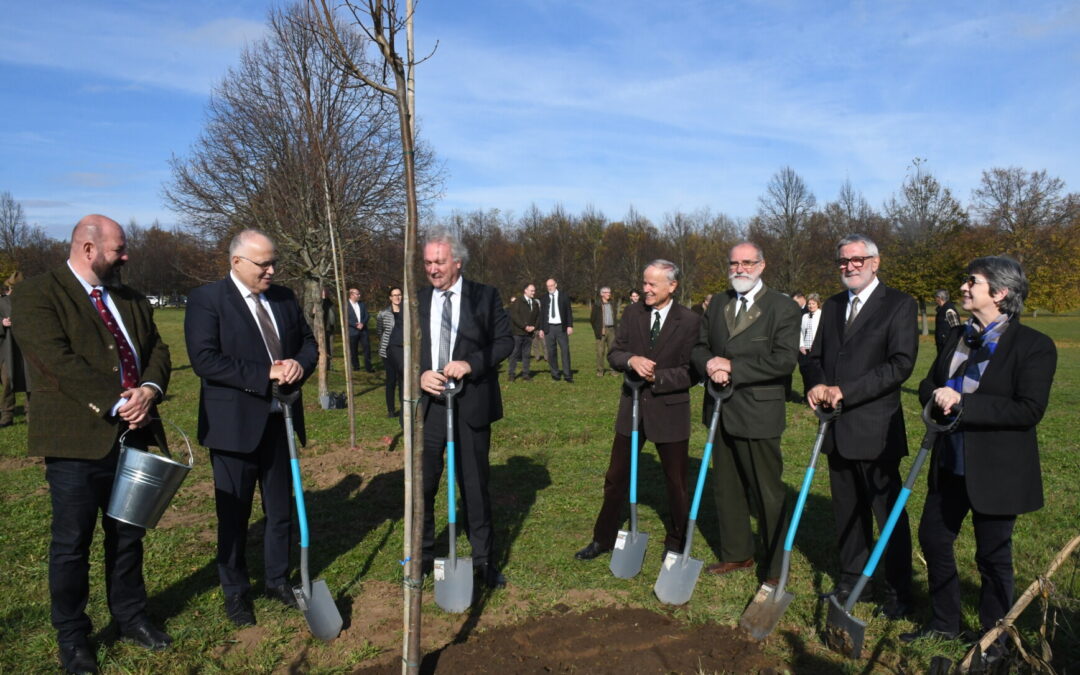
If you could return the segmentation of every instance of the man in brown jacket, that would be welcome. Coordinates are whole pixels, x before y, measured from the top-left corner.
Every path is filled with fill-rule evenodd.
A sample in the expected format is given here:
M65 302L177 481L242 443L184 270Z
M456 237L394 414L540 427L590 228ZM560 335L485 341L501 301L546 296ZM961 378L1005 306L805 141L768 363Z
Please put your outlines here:
M612 300L612 293L610 287L605 286L600 289L600 301L593 304L590 321L597 342L596 347L596 376L603 376L607 370L607 354L614 342L618 313L618 307Z
M679 281L679 269L667 260L654 260L644 270L644 302L628 306L617 328L615 342L608 354L608 361L615 370L630 373L646 382L640 392L641 446L647 439L654 442L664 470L669 507L665 544L667 550L682 551L689 508L687 481L688 442L690 435L690 388L697 381L690 367L691 351L698 337L700 317L673 300ZM593 540L574 555L581 560L588 560L612 550L627 502L632 430L632 394L625 385L622 390L609 467L605 478L603 503L594 527Z
M158 334L147 297L120 283L119 270L127 260L125 235L119 224L103 215L89 215L79 221L73 232L68 263L23 283L13 298L14 332L27 360L34 385L34 414L29 424L28 449L30 456L43 456L52 506L52 537L49 552L49 582L52 622L57 631L61 663L67 672L97 672L94 651L88 644L93 625L84 610L89 596L90 546L99 512L107 510L119 454L119 435L133 429L124 444L166 443L160 422L151 423L170 377L170 351ZM165 649L173 640L151 623L146 613L147 596L142 574L144 529L102 515L105 569L109 609L124 638L151 650Z

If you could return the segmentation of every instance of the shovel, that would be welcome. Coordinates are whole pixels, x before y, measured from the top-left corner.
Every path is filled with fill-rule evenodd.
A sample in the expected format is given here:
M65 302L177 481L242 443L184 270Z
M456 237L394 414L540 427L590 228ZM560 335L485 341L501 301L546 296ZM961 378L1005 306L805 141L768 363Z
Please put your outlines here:
M860 577L842 607L835 594L831 596L824 638L827 645L835 651L853 658L860 658L865 635L866 623L853 616L851 612L864 588L873 574L898 519L910 495L916 478L939 434L953 432L960 418L961 409L945 424L937 424L932 417L933 401L929 401L923 411L922 418L927 430L918 453L877 542Z
M614 546L609 567L615 577L625 579L632 578L640 572L645 554L648 538L648 534L638 531L637 504L637 483L639 447L639 394L644 382L633 373L627 372L624 377L624 382L631 390L633 398L632 413L632 435L630 452L631 464L629 483L630 517L631 531L619 530Z
M454 427L454 397L461 391L455 380L449 379L443 393L446 403L447 472L449 524L449 558L435 558L433 570L435 581L435 597L437 605L447 612L458 613L465 611L472 603L473 589L473 567L471 558L458 558L456 552L456 486Z
M654 587L654 592L660 601L667 604L678 605L684 604L691 598L703 565L703 561L690 557L697 513L711 456L712 449L719 421L722 402L732 395L733 388L730 384L722 387L709 380L707 386L710 394L715 402L706 443L699 470L694 497L687 524L685 544L682 555L670 550L666 555Z
M741 617L740 626L754 638L759 640L763 639L771 633L794 598L794 594L784 591L789 578L791 553L796 533L814 476L816 463L828 428L833 419L840 414L840 408L828 409L819 405L814 411L819 419L819 428L788 530L784 544L781 575L775 589L769 584L763 584Z
M343 625L343 620L325 581L321 579L311 583L308 566L309 534L299 463L294 436L291 405L298 399L300 391L296 389L285 393L275 385L274 394L281 405L283 411L289 448L291 472L300 530L301 563L300 567L302 585L293 589L293 593L313 635L321 640L328 641L335 639L339 635Z

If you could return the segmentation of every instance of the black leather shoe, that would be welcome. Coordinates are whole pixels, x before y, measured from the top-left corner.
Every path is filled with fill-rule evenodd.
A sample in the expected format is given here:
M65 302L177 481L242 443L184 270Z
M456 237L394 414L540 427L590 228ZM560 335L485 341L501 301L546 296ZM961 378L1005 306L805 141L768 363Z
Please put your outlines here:
M422 565L421 574L423 578L425 578L432 574L434 567L434 560L423 560Z
M585 547L575 553L575 558L579 560L590 560L595 558L604 553L610 552L612 550L610 547L606 548L602 546L596 541L592 541Z
M898 637L901 643L908 644L918 641L927 639L938 640L955 640L961 637L960 633L936 630L928 627L923 627L915 631L900 633Z
M86 642L76 644L60 644L59 649L59 656L61 664L66 673L82 674L98 672L95 655Z
M574 381L573 377L565 377L564 379L566 383L574 383Z
M264 593L266 597L276 600L288 607L295 609L299 608L295 595L290 587L286 584L280 584L282 585L270 586L266 588Z
M496 568L492 565L484 563L477 566L474 571L474 582L477 586L481 586L491 589L505 588L507 582L505 576Z
M256 622L251 601L244 594L237 594L233 595L226 595L224 605L227 616L237 627L251 626L256 625Z
M133 627L122 631L122 638L152 651L160 651L165 649L172 644L173 640L168 634L157 628L147 620L144 620Z
M826 601L835 596L841 606L845 605L852 589L849 587L842 585L838 585L830 591L819 595L819 599Z
M561 375L552 374L551 377L553 381L558 381L561 379Z

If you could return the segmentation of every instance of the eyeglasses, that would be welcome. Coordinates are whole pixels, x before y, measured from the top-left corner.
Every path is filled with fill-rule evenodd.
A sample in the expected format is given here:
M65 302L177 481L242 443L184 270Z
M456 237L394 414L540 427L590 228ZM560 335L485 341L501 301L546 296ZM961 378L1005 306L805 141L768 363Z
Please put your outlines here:
M984 279L980 279L974 275L967 275L962 277L962 281L961 285L975 286L980 283L988 283L988 281Z
M267 270L267 269L272 267L276 267L278 260L274 259L267 261L261 262L257 262L251 259L241 255L237 255L236 257L246 260L257 266L263 270Z
M844 258L840 258L836 259L836 263L839 268L850 267L853 269L861 269L867 261L877 256L854 256L856 257Z
M729 260L729 267L732 269L739 269L740 267L746 269L752 269L762 262L761 260L745 260L739 261L733 260Z

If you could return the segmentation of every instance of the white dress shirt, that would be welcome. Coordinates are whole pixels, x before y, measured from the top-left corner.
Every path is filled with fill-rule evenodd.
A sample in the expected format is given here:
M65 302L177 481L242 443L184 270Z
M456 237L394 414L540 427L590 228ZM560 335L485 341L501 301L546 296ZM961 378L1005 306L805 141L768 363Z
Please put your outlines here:
M433 289L429 320L430 352L432 368L436 368L438 364L440 335L445 292L438 289ZM461 312L463 279L460 275L449 290L453 293L451 297L452 320L450 346L448 360L454 360L452 356L454 351Z

